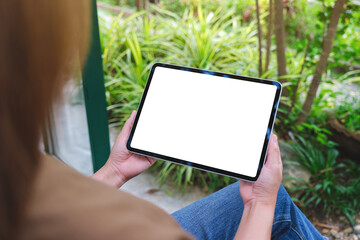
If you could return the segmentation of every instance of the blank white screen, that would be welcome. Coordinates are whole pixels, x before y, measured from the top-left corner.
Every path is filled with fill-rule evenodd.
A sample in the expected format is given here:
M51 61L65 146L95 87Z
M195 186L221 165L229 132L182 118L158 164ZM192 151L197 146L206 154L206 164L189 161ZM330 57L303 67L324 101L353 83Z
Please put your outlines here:
M277 87L270 84L265 84L185 71L166 68L157 66L155 70L131 143L131 147L187 161L233 172L252 177L256 176L259 163Z

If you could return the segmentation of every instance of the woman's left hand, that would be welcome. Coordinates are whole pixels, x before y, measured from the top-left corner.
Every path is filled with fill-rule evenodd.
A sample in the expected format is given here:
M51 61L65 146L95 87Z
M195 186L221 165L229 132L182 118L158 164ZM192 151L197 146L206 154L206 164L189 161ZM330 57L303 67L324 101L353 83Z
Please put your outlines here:
M118 136L114 145L112 149L108 160L104 166L92 176L94 178L116 187L121 187L125 182L141 173L151 166L156 160L156 159L149 157L139 155L129 152L126 145L130 132L132 126L136 115L136 111L133 111L131 115L124 125L123 128Z

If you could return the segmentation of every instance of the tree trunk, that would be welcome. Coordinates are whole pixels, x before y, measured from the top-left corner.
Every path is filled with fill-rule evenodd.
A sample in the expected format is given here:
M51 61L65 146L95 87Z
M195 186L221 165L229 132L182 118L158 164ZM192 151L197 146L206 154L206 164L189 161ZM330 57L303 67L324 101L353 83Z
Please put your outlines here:
M360 133L352 132L347 129L335 118L334 114L332 114L327 120L327 122L328 126L332 133L330 137L330 139L340 144L337 147L341 152L343 154L351 159L356 161L356 162L360 163L360 147L359 149L360 141Z
M142 6L141 1L143 0L135 0L135 3L137 11L140 11L141 9L141 4Z
M262 62L262 35L261 30L260 17L259 8L259 4L258 0L256 0L256 12L257 22L258 36L258 40L259 58L259 67L258 65L259 77L263 76L262 75L262 67L263 69Z
M137 9L137 11L139 11L147 9L147 0L135 0L135 4Z
M283 16L283 0L275 0L275 23L274 21L275 27L276 44L277 52L277 60L278 76L279 80L281 83L285 83L286 79L280 77L286 75L286 67L285 46L285 30ZM283 96L287 96L287 90L285 87L283 90Z
M324 37L322 51L320 58L317 64L316 68L307 96L303 105L302 110L297 121L297 124L300 124L305 121L310 111L317 92L319 86L321 81L321 77L326 68L327 61L333 45L333 41L335 37L338 23L340 16L343 11L346 0L337 0L333 9L330 17L330 21L328 26L326 36Z
M272 32L273 18L273 11L272 0L269 0L269 10L268 27L267 39L266 46L266 55L265 70L264 70L265 72L268 71L270 59L270 55L271 39Z

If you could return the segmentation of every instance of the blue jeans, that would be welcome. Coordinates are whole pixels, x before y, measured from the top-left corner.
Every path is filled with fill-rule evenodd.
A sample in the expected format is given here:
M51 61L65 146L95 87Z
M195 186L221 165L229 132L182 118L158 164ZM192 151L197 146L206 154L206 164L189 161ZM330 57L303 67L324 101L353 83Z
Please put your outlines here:
M182 227L186 231L198 239L233 239L237 230L241 219L244 206L239 191L239 183L237 182L214 193L172 214L172 215ZM272 229L271 239L328 239L321 235L318 231L304 215L293 202L283 186L281 184L278 194Z

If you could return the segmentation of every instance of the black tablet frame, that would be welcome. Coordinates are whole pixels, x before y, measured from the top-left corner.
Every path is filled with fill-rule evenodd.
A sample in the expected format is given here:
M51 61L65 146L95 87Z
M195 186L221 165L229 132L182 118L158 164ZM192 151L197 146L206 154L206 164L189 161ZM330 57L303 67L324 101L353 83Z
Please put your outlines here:
M134 153L151 157L168 161L182 165L189 166L199 169L235 178L246 180L251 182L256 181L259 176L261 170L263 166L265 159L267 153L268 145L274 124L282 90L282 87L280 82L263 79L230 74L207 70L174 65L162 63L155 63L152 67L138 108L136 117L129 136L126 147L129 151ZM233 172L227 171L220 169L211 167L204 165L191 162L185 160L150 152L135 148L131 147L131 142L144 104L151 82L156 67L162 67L179 70L211 75L239 80L255 82L264 84L268 84L275 85L277 88L268 125L267 131L264 137L264 142L260 159L256 176L252 177Z

